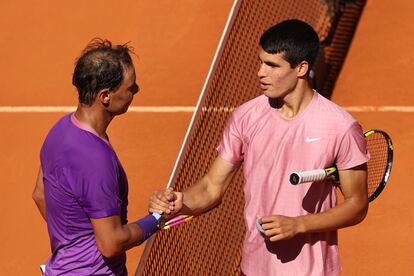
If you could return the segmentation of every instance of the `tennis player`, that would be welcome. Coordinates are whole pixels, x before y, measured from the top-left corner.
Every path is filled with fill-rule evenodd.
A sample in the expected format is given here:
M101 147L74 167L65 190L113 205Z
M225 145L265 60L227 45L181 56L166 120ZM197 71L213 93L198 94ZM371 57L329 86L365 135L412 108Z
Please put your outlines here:
M46 265L45 275L127 275L125 251L141 243L158 229L156 217L150 215L127 225L128 184L126 175L118 158L110 142L106 131L113 118L126 112L139 88L136 82L136 74L128 45L113 46L109 40L95 39L85 49L77 61L73 76L73 83L79 93L79 102L76 112L66 115L55 124L47 136L40 152L41 166L33 196L40 212L47 222L52 254Z
M183 192L174 192L170 189L155 192L151 197L149 211L170 214L180 213L197 215L219 205L232 178L239 167L243 165L244 181L246 234L244 242L241 269L242 275L338 275L342 270L338 254L337 229L357 224L366 216L368 206L366 181L367 177L366 164L369 158L363 133L360 125L350 114L312 89L310 85L309 73L319 49L319 37L310 25L298 20L286 20L266 30L260 39L258 78L263 95L247 102L235 110L228 121L218 151L218 155L207 174L203 178ZM338 166L344 200L338 205L334 186L330 181L294 186L289 183L290 172L329 167L333 164ZM256 219L265 232L257 231Z

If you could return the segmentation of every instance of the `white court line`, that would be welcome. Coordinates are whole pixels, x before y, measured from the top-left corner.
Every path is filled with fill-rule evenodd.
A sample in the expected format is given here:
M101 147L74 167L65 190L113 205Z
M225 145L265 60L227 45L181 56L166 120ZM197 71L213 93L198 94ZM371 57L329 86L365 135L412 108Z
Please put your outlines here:
M414 112L414 106L347 106L349 107L344 107L347 111L352 112Z
M0 113L32 113L30 112L37 113L67 112L72 112L76 110L76 106L0 106ZM155 113L169 112L173 113L180 112L194 112L195 108L194 106L130 106L127 112L157 112Z
M76 110L76 106L0 106L0 113L42 113L65 112L71 112ZM131 106L128 111L131 112L145 113L149 112L160 113L173 113L184 112L191 113L195 111L195 106ZM409 113L414 112L414 106L346 106L345 109L350 112L404 112ZM227 112L231 112L234 108L223 107L219 108L213 108L212 110L218 112L222 111Z

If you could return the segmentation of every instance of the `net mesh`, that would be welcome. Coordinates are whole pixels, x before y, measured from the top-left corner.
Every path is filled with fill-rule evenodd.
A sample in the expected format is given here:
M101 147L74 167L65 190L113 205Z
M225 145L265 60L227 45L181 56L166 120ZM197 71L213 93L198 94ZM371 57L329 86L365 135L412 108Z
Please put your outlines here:
M296 18L306 21L316 29L325 46L315 66L315 86L321 94L329 97L343 61L365 1L353 1L349 3L342 1L300 0L281 0L275 1L261 0L236 2L230 23L201 97L200 104L194 116L189 134L184 144L177 168L174 172L172 185L180 192L204 175L216 156L216 148L219 143L224 126L231 111L242 103L261 94L258 86L257 71L259 67L258 56L258 42L261 34L269 27L282 20ZM148 241L135 275L239 275L242 246L245 231L243 218L244 198L242 186L244 180L240 170L236 175L226 193L220 206L182 225L160 232Z

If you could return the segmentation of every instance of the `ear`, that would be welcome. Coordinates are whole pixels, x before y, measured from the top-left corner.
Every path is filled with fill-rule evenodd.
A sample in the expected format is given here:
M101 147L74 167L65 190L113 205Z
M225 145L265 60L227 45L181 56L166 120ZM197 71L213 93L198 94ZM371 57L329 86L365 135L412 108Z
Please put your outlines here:
M297 75L298 77L302 77L306 76L309 70L310 70L309 65L310 64L306 61L304 61L300 62L297 66Z
M110 101L110 94L109 89L103 89L99 91L97 97L100 102L104 105L108 105Z

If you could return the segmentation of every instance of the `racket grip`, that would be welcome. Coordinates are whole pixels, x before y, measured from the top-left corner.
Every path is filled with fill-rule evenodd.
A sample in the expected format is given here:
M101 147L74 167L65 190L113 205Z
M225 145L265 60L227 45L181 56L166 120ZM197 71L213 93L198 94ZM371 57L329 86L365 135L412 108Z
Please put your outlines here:
M152 213L150 214L158 220L161 218L161 214L157 213L153 212L155 213Z
M321 181L327 177L327 173L326 170L322 169L317 169L319 170L314 170L299 172L295 172L291 173L289 180L290 180L291 184L296 185L307 182Z

